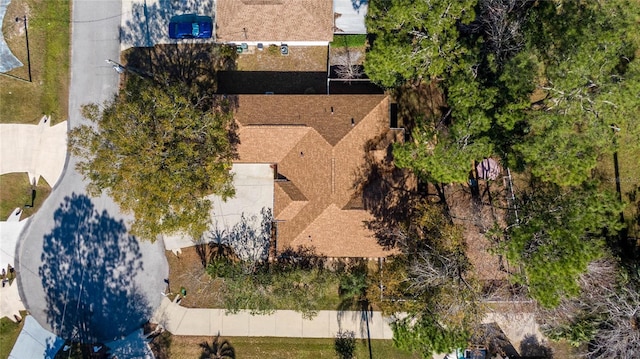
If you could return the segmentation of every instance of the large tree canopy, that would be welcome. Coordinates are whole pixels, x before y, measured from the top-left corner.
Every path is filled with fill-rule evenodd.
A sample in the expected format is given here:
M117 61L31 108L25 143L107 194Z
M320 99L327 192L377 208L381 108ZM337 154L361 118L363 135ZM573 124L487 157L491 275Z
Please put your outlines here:
M555 185L537 184L520 195L521 200L518 206L521 220L507 231L508 240L504 244L503 251L512 263L523 265L524 273L520 279L528 285L532 297L545 307L552 307L558 304L562 298L576 296L579 292L578 277L586 271L588 264L604 255L605 235L614 235L622 226L618 220L622 206L612 192L602 191L592 185L586 184L580 189L562 188Z
M187 95L188 91L179 84L160 86L150 81L134 77L129 79L125 89L101 111L96 104L85 105L82 113L93 124L77 127L71 131L69 145L73 154L82 157L76 167L89 180L88 191L93 196L106 191L124 211L133 214L132 233L146 239L155 240L158 235L179 232L184 232L198 239L208 227L211 204L204 196L214 194L227 198L234 194L230 172L233 149L229 141L229 126L233 117L212 107L212 99L203 97L194 100Z
M633 56L639 44L633 29L637 30L637 17L640 10L640 4L622 0L599 2L585 1L543 2L532 8L526 29L529 45L526 50L538 59L542 72L538 79L539 87L545 95L538 109L529 111L526 135L523 142L514 147L535 174L544 180L563 185L577 185L589 178L599 156L616 152L612 128L623 128L638 137L638 131L633 119L637 115L640 78L638 71L638 60Z
M406 82L428 81L438 84L446 99L445 115L435 118L414 118L413 141L395 148L399 166L410 168L427 180L439 182L466 182L472 161L491 155L503 156L508 164L528 168L541 179L562 185L577 185L589 178L599 156L615 152L612 127L627 129L640 139L640 133L631 121L636 116L639 81L635 52L640 39L635 32L640 4L626 0L594 1L520 1L516 0L426 1L380 0L371 2L367 22L373 40L365 62L366 73L373 81L385 87L394 87Z
M378 0L370 2L366 22L368 32L376 37L375 45L367 55L365 69L370 78L386 87L391 87L401 84L407 79L411 80L423 77L437 78L456 67L458 60L467 50L458 40L458 23L470 23L474 17L475 0L447 1Z
M516 277L544 307L554 307L563 299L580 293L579 278L589 264L606 253L606 246L622 227L618 219L624 205L594 180L595 167L618 150L617 131L624 132L624 141L640 149L640 128L637 124L640 93L640 36L638 32L640 2L633 0L550 0L546 1L494 0L447 1L371 0L366 22L371 41L365 61L365 69L370 79L381 86L402 92L427 86L438 89L442 97L436 110L427 111L400 109L399 114L411 114L402 119L411 130L411 140L395 146L393 153L397 166L411 169L423 180L438 183L466 183L473 168L472 162L490 156L498 157L520 178L533 178L531 187L518 196L518 212L522 219L500 232L502 254L524 270ZM440 264L451 262L430 247L429 254L404 258L390 291L424 299L424 308L411 308L412 320L396 325L397 343L406 348L434 348L431 338L423 333L423 328L431 328L433 323L422 319L426 315L433 315L440 324L443 318L436 305L453 283L441 280L448 271ZM442 329L457 329L454 321L450 320ZM399 96L399 106L408 105L400 100L412 96ZM416 290L426 286L428 295ZM464 313L474 313L472 305Z

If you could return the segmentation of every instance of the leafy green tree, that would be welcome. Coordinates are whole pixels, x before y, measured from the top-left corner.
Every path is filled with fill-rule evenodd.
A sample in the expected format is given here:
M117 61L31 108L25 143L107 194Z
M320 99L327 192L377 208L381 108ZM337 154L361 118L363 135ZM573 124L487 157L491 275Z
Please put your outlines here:
M73 129L69 136L69 148L73 154L80 157L77 168L89 182L87 190L92 195L97 196L104 192L111 196L124 212L133 213L132 233L145 239L154 240L161 234L184 232L197 239L208 229L211 202L203 197L213 193L225 199L234 195L230 171L233 148L229 141L229 129L232 119L230 115L216 110L212 104L213 100L204 96L190 96L188 91L180 84L159 86L134 76L127 81L126 88L100 111L97 103L83 106L83 116L91 121L91 125L83 125Z
M336 353L340 359L350 359L354 358L354 353L356 348L356 344L355 333L352 331L339 331L336 335L334 344L334 348Z
M391 323L394 334L393 340L396 347L407 351L419 353L425 358L429 358L435 353L447 353L454 349L466 346L469 335L462 331L448 329L442 326L435 320L433 316L427 313L423 313L419 315L413 315Z
M385 87L394 87L406 81L412 81L422 78L439 78L456 66L458 60L467 50L458 40L458 25L469 23L473 20L476 0L451 1L376 0L370 2L366 20L367 31L375 37L370 50L367 54L365 62L365 71L373 81Z
M516 264L521 264L524 270L522 281L528 285L532 297L545 307L553 307L559 304L562 298L576 296L580 292L578 277L585 272L589 263L603 256L606 236L614 235L622 226L618 220L622 206L612 192L599 190L594 184L586 184L579 188L564 188L551 184L532 185L532 189L520 195L522 199L518 205L521 221L507 230L508 239L503 246L503 250L509 260Z
M537 110L531 112L528 117L524 141L514 147L531 169L533 174L542 179L561 185L577 185L588 179L600 156L612 154L616 149L612 128L622 128L630 130L640 140L636 126L630 124L632 118L638 114L637 97L639 85L638 66L634 53L640 44L640 38L635 33L640 6L637 2L619 0L603 2L590 1L578 2L573 1L541 2L532 7L526 34L530 44L526 51L537 58L541 71L538 82L545 96Z

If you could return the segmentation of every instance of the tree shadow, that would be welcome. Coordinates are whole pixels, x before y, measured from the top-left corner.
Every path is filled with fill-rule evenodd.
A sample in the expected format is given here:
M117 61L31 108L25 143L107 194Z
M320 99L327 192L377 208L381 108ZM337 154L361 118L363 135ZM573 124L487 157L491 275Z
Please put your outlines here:
M425 119L436 129L443 127L448 118L447 107L444 93L435 80L429 83L421 82L417 84L406 84L396 89L394 93L394 96L398 104L398 117L402 127L404 127L410 133L414 127L416 122Z
M280 251L275 261L278 267L283 270L292 270L296 269L309 270L317 268L324 269L327 264L327 258L324 256L317 253L315 247L302 245L295 248L295 249L289 246Z
M257 214L247 215L242 213L240 221L231 227L223 228L217 227L206 236L205 240L213 249L218 245L223 245L231 248L237 257L246 262L257 263L265 261L268 256L271 237L273 216L270 208L263 207L259 216ZM201 257L203 261L206 259Z
M159 0L155 2L143 0L139 0L132 4L131 13L131 17L120 29L120 40L121 44L131 47L151 47L160 43L170 43L185 42L185 40L175 40L169 38L169 22L173 16L188 13L195 13L201 15L213 15L213 1L191 0ZM192 42L198 42L203 40L186 40Z
M184 84L196 94L211 96L218 91L218 71L234 71L236 67L235 60L237 56L233 47L216 44L196 44L186 43L184 44L164 44L147 47L132 48L125 51L123 57L127 68L133 72L151 78L160 84L173 83L179 83Z
M267 93L284 94L326 94L327 90L327 73L322 71L219 71L219 82L218 92L222 93L237 94L263 94Z
M39 272L46 298L46 309L47 321L57 335L67 340L83 343L93 343L110 341L127 335L146 321L151 313L151 308L134 281L137 272L143 269L138 241L132 236L128 235L124 222L113 218L105 211L98 213L89 197L75 194L67 197L54 214L55 226L52 231L44 236L43 244L42 263Z
M520 356L524 358L552 359L553 359L553 350L545 343L539 341L536 335L529 334L525 336L520 345Z
M496 353L511 358L515 358L519 357L518 353L510 341L496 322L481 324L477 331L471 336L471 343L487 348L490 353Z
M354 10L358 11L363 6L367 6L369 1L370 0L351 0L352 4Z
M353 190L362 194L362 207L373 215L374 219L366 222L366 226L375 233L378 243L386 249L392 248L396 245L397 237L394 229L400 228L405 225L410 216L416 200L418 200L417 179L408 171L394 166L392 151L393 145L398 139L399 133L390 130L386 135L371 141L365 145L364 164L354 172Z

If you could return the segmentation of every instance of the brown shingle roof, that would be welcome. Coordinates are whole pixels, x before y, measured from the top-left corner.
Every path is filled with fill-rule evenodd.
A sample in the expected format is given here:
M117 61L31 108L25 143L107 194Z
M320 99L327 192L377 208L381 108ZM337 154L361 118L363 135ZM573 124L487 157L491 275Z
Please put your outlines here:
M370 214L357 206L359 194L354 192L354 184L360 168L364 166L365 145L368 141L389 132L388 111L389 101L387 96L379 95L239 95L238 108L235 117L240 127L239 162L266 162L277 163L277 172L291 182L276 182L274 213L278 223L278 250L288 246L313 245L321 253L334 257L347 256L372 257L389 255L376 242L373 233L365 227L364 222L372 219Z
M333 35L333 1L329 0L217 0L216 9L216 37L219 42L227 42L258 41L269 42L306 41L332 41Z

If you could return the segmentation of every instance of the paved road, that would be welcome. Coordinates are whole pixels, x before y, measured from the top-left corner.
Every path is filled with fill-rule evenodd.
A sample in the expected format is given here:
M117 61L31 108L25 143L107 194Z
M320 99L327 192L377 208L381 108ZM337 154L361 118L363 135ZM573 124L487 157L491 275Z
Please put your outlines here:
M126 335L146 321L159 305L162 298L160 294L165 285L163 281L169 274L162 243L139 243L127 233L125 224L127 217L121 214L117 205L108 197L91 198L86 195L84 179L74 170L76 159L68 157L64 173L43 206L34 216L23 232L17 250L17 268L21 295L29 311L41 325L64 338L86 341L109 341ZM80 114L80 105L91 102L100 103L111 98L117 90L118 75L104 59L119 59L119 32L121 5L120 0L73 0L71 82L69 108L69 124L71 128L84 122Z

